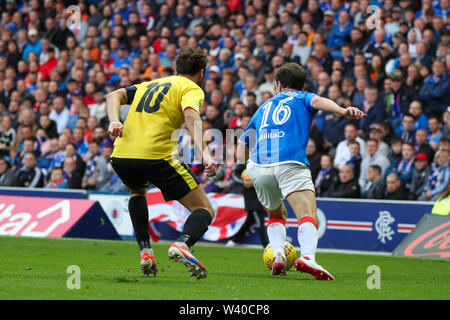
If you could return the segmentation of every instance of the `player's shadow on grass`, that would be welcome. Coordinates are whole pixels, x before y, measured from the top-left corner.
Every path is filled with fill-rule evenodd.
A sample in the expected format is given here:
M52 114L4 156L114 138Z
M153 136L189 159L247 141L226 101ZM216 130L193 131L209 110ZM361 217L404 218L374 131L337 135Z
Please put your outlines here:
M270 279L293 280L300 281L304 281L315 280L311 275L311 278L305 278L301 277L300 278L301 274L293 271L289 272L288 272L286 276L271 276L270 271L265 275L261 274L243 273L232 273L234 274L227 273L215 272L210 274L217 275L226 276L239 277L246 278L265 279L265 280Z

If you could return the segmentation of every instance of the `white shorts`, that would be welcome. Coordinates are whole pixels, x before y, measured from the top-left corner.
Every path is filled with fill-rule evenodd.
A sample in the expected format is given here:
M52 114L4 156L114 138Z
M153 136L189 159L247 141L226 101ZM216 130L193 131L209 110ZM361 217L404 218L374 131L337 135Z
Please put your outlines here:
M314 184L313 184L310 170L306 165L295 163L287 163L270 166L257 164L251 161L249 161L247 165L247 173L253 184L257 193L259 200L264 207L269 210L273 210L277 209L288 195L296 191L310 190L315 192Z

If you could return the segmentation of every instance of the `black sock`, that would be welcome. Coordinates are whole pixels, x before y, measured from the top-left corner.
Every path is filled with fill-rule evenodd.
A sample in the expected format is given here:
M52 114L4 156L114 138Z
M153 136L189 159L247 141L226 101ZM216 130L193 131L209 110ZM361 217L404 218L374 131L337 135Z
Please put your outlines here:
M183 232L177 240L179 242L184 242L189 247L195 244L203 235L208 229L208 226L212 223L212 218L208 210L201 208L193 211L192 213L185 222Z
M150 241L149 233L148 212L148 208L145 196L136 196L130 198L128 206L131 219L134 230L136 235L136 239L141 250L145 248L151 248Z

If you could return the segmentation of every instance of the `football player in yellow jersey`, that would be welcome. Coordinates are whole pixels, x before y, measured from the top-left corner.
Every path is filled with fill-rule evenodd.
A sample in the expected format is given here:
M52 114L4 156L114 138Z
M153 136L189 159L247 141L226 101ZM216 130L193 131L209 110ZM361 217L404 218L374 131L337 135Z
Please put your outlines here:
M207 57L201 48L183 47L176 59L177 75L158 79L119 89L108 94L106 101L107 112L110 123L108 133L116 137L111 162L116 173L130 190L129 211L141 255L141 268L144 274L156 274L157 270L149 236L148 209L146 199L146 190L151 183L160 189L166 201L177 200L192 213L185 223L182 234L169 248L169 258L182 262L193 276L204 278L208 274L205 268L188 249L199 240L207 230L214 216L214 211L197 177L188 166L177 158L177 140L172 139L172 134L185 122L189 133L195 137L195 131L201 128L199 109L204 100L203 86ZM203 162L207 175L214 176L217 166L210 154L205 142L194 140L196 147L203 152ZM131 104L126 120L121 124L119 116L120 105Z

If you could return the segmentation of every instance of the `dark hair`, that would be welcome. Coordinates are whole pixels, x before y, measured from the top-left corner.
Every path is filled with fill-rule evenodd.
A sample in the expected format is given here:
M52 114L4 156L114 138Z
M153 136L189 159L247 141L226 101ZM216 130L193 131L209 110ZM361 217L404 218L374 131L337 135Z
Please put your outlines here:
M413 115L409 113L404 113L402 118L409 117L415 119Z
M378 165L370 165L370 167L368 167L373 169L371 170L374 170L378 172L378 174L380 174L381 176L382 171L381 167Z
M88 144L88 145L93 144L95 144L99 146L100 145L97 139L93 139L89 141Z
M351 126L356 130L358 130L358 126L354 123L352 122L350 122L346 124L345 127Z
M295 63L286 63L280 67L276 72L275 77L276 81L280 82L282 88L288 88L296 90L302 90L306 79L306 72L304 68L299 65Z
M403 143L403 140L399 137L393 137L390 142L391 147L393 144L399 143Z
M402 146L405 145L407 145L413 149L413 151L415 147L413 142L407 141L405 142L404 143L403 141Z
M176 71L180 74L191 75L191 76L195 75L203 69L205 69L207 64L207 58L203 50L200 48L182 47L176 59Z
M67 147L68 146L72 146L75 150L76 152L78 150L77 146L73 143L69 142L66 146Z
M428 118L428 120L435 119L439 122L441 122L441 117L437 115L430 115Z
M333 164L333 158L330 154L324 153L326 154L322 154L321 157L326 156L324 157L328 157L331 163Z
M0 161L4 161L6 163L7 169L10 169L11 165L8 160L3 157L0 157Z

